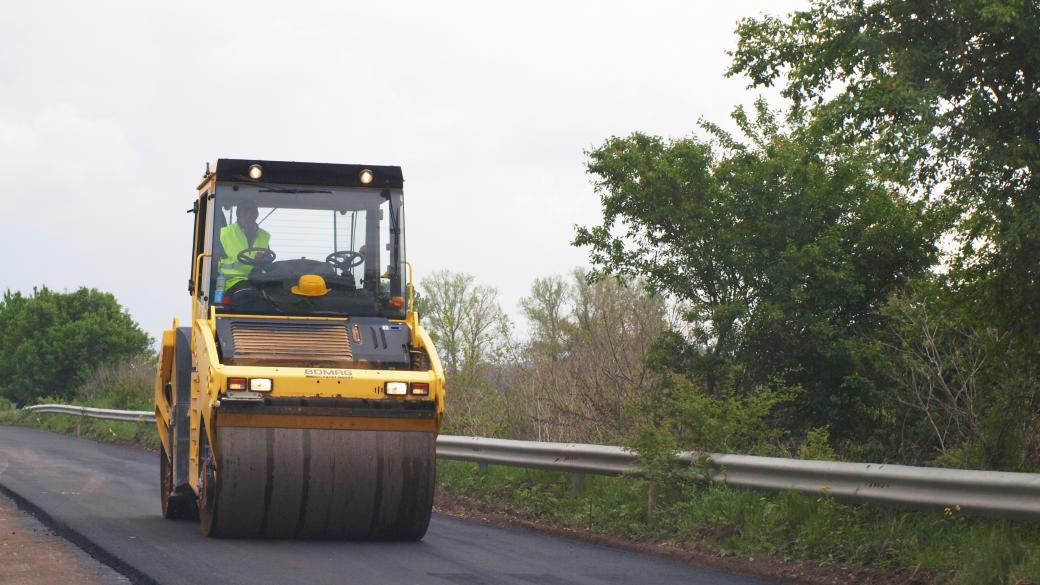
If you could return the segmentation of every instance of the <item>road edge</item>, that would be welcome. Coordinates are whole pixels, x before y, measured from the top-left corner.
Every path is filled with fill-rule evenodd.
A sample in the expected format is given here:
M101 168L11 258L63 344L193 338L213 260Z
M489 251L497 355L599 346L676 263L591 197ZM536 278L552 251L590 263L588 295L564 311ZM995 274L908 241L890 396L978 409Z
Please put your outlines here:
M736 575L779 582L785 585L843 585L847 583L874 583L878 585L928 585L939 582L941 575L931 570L919 567L889 570L861 566L827 565L806 561L789 560L766 553L750 555L720 555L718 551L698 546L686 547L660 541L638 541L603 532L584 532L530 516L516 510L499 507L490 502L439 487L434 511L442 516L490 525L529 531L614 549L663 558L697 567L721 571ZM460 510L463 505L469 509Z
M12 500L20 510L29 514L54 533L78 548L88 555L126 578L134 585L162 585L154 579L121 559L117 556L70 527L54 518L41 508L0 482L0 493Z

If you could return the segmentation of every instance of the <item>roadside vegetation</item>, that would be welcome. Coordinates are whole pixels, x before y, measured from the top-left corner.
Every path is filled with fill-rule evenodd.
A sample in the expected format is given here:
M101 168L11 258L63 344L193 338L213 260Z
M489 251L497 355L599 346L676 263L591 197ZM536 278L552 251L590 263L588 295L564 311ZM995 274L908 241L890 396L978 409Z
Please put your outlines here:
M116 374L101 372L97 368L150 354L152 340L129 315L112 294L84 287L72 292L55 292L44 286L27 295L17 292L4 292L0 305L0 398L19 406L34 404L41 398L72 399L80 392L87 392L84 398L93 398L100 389L92 391L87 386L88 380L101 381Z
M803 496L757 494L696 486L669 474L669 457L679 449L1028 472L1040 471L1040 78L1040 9L1035 1L988 0L948 3L838 0L813 2L807 10L782 17L754 17L739 21L729 74L747 77L750 90L779 87L783 101L733 109L731 132L714 120L703 120L691 134L672 139L638 132L609 138L587 152L587 170L602 202L601 222L576 228L574 244L590 251L588 270L536 280L521 307L529 337L517 340L492 288L467 274L439 273L421 283L424 315L450 374L448 432L522 439L620 444L637 450L662 493L679 495L651 524L631 523L643 497L617 498L636 480L595 480L589 501L600 501L603 524L622 534L695 539L698 531L732 533L720 541L720 551L767 552L826 563L843 562L934 569L940 581L1005 584L1039 582L1037 523L972 520L954 508L949 516L894 513ZM505 502L567 526L575 523L584 504L564 497L564 478L506 469L481 475L448 466L443 481L489 502Z
M740 20L729 74L747 77L750 90L779 86L783 102L734 108L731 131L708 119L690 134L675 139L641 133L610 137L587 152L586 168L602 203L601 222L576 228L574 244L589 251L590 267L569 275L538 278L520 307L531 336L517 341L493 288L466 274L438 273L421 282L422 310L451 376L454 432L536 439L623 443L653 459L677 449L796 455L813 439L817 455L838 459L1018 471L1040 470L1040 145L1040 41L1040 10L1035 2L990 0L941 6L918 1L816 1L803 13Z
M57 292L41 286L29 295L7 291L0 302L0 423L25 425L119 443L158 446L155 428L137 423L97 420L63 415L22 413L15 408L40 403L58 403L127 410L151 410L155 370L150 338L110 293L84 288L69 292Z
M35 404L50 403L73 404L100 408L149 411L153 410L153 392L155 372L154 356L145 354L114 363L98 366L90 376L67 397L48 396L38 399ZM42 414L16 410L11 403L0 399L0 424L15 424L80 436L103 441L143 447L158 450L159 441L154 424L102 420L83 417L55 414Z
M679 311L636 279L626 283L610 277L591 281L583 271L568 276L539 279L521 304L531 337L521 343L507 334L512 327L499 307L473 309L496 298L495 290L466 275L441 273L423 283L424 321L441 345L447 323L452 323L455 347L442 353L449 376L448 433L548 441L624 444L640 453L650 474L643 478L586 477L579 492L572 496L570 474L491 466L482 472L474 463L439 462L439 485L472 505L548 525L599 535L606 534L637 543L664 543L681 549L692 545L721 556L771 556L826 565L879 568L918 583L1017 584L1040 583L1040 522L975 518L952 502L949 512L911 512L838 502L824 495L762 493L694 482L670 466L670 454L685 449L829 460L882 460L946 466L964 463L935 450L929 459L916 459L920 446L902 455L872 444L869 449L835 440L828 424L804 427L784 424L785 409L803 395L800 389L775 380L748 391L709 392L675 365L698 357L683 346L688 338ZM653 514L647 508L649 479L657 486ZM447 305L434 287L454 287Z

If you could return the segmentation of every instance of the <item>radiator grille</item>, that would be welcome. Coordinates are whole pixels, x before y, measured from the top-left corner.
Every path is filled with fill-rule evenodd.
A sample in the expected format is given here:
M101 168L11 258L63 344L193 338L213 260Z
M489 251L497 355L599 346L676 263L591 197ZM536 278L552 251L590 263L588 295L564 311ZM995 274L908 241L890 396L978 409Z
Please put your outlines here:
M234 352L233 356L225 356L225 360L241 365L261 364L308 365L348 365L354 360L346 323L299 322L295 323L280 322L236 321L230 323Z

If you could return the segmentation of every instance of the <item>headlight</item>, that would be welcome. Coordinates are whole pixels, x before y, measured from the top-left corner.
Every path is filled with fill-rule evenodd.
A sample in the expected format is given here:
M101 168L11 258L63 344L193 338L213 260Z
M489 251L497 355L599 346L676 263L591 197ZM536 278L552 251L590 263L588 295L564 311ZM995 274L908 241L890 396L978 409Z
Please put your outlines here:
M262 177L263 171L262 166L258 164L252 164L248 169L248 174L250 178L254 180L258 180Z
M262 378L249 379L249 388L251 391L262 392L268 392L272 390L272 379Z
M363 169L359 175L359 179L361 184L366 185L371 184L374 179L374 173L368 169Z
M408 384L404 382L385 382L385 394L390 395L398 395L400 396L407 395L408 391Z

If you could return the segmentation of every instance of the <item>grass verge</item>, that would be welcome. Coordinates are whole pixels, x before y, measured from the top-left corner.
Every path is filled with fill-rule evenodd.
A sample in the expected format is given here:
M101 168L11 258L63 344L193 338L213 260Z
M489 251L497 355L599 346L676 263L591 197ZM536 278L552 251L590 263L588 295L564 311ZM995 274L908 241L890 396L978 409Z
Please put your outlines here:
M78 416L58 414L43 414L17 410L0 411L0 424L9 424L31 427L90 438L96 440L140 447L158 451L160 444L154 423L145 423L114 421L95 419Z
M438 465L439 483L450 492L544 523L581 532L612 535L629 541L662 543L670 546L707 548L721 557L767 555L793 561L806 561L825 566L860 566L889 571L904 582L974 585L1022 585L1040 583L1040 523L968 518L953 508L948 514L891 510L870 505L847 505L830 498L794 493L768 494L717 485L688 484L657 491L652 515L647 511L648 484L640 479L587 476L581 488L572 496L571 474L492 466L482 471L473 463L442 461Z

